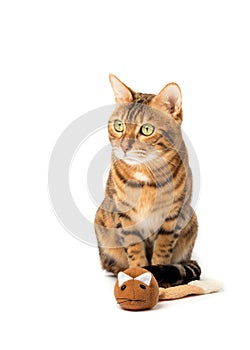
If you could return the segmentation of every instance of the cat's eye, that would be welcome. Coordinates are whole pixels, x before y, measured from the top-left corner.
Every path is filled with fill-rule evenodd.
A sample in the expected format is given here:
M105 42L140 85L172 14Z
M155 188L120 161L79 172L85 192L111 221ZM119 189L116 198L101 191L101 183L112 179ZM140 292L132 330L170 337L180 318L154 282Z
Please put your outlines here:
M114 129L118 132L123 132L124 130L124 124L123 122L119 120L115 120L114 123Z
M152 135L155 129L154 126L153 126L150 124L146 124L142 125L142 126L140 130L141 134L145 135L143 136L148 136Z
M122 291L126 289L126 285L122 285L121 288Z
M140 288L142 289L146 289L146 286L142 284L140 284Z

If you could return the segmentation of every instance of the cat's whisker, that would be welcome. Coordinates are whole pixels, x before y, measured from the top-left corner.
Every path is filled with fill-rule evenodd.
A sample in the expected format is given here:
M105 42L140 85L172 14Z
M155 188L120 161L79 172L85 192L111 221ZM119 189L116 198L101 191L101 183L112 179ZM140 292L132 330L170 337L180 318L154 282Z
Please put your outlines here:
M180 154L184 154L185 156L186 152L186 151L181 150L176 147L177 148L173 147L168 147L161 149L164 151L170 150L174 150L176 153Z
M164 158L165 157L162 155L160 156L161 160L163 158L165 159L166 165L168 163L175 167L179 166L177 165L179 164L174 164L174 163L170 161L172 160L168 159ZM157 150L155 151L161 154L161 151L159 150Z

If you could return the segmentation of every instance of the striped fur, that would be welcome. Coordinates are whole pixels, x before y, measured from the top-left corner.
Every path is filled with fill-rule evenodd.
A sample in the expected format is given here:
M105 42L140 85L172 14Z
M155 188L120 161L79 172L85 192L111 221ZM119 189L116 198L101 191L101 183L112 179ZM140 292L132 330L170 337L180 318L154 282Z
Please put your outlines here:
M180 127L182 120L181 91L176 83L169 84L157 95L150 94L136 93L125 85L115 76L111 76L110 80L114 91L117 104L108 124L109 136L112 147L111 167L106 187L105 199L97 211L95 221L95 227L102 267L106 270L115 274L130 267L145 266L153 273L161 286L167 286L181 284L200 277L200 269L197 263L191 260L191 255L197 234L198 225L196 215L190 205L192 190L192 176L188 161L188 155L182 136ZM142 131L142 125L154 127L151 135L145 136ZM115 127L117 119L122 126L123 131L117 131Z

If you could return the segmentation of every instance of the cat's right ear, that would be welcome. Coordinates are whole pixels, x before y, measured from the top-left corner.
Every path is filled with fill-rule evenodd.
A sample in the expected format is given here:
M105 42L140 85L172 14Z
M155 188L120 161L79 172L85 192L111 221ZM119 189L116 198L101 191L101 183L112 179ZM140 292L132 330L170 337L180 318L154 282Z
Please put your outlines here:
M133 101L133 99L132 90L129 88L123 83L114 75L113 74L109 74L109 79L114 92L115 98L116 103L129 103Z

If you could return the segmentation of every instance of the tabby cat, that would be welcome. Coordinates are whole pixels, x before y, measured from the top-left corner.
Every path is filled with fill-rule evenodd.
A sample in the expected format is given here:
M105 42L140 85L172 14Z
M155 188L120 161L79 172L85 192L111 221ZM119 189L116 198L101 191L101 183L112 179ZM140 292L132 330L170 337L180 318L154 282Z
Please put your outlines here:
M182 98L179 86L175 83L168 84L157 95L140 93L135 92L113 75L110 75L110 82L115 95L116 105L108 124L109 137L112 147L112 161L106 187L105 198L97 211L95 221L95 228L98 244L101 263L104 269L117 275L119 271L138 266L144 267L153 273L160 286L164 287L186 283L200 277L200 268L196 261L190 260L198 229L197 216L190 205L192 190L192 176L188 161L188 154L181 134L182 112Z

